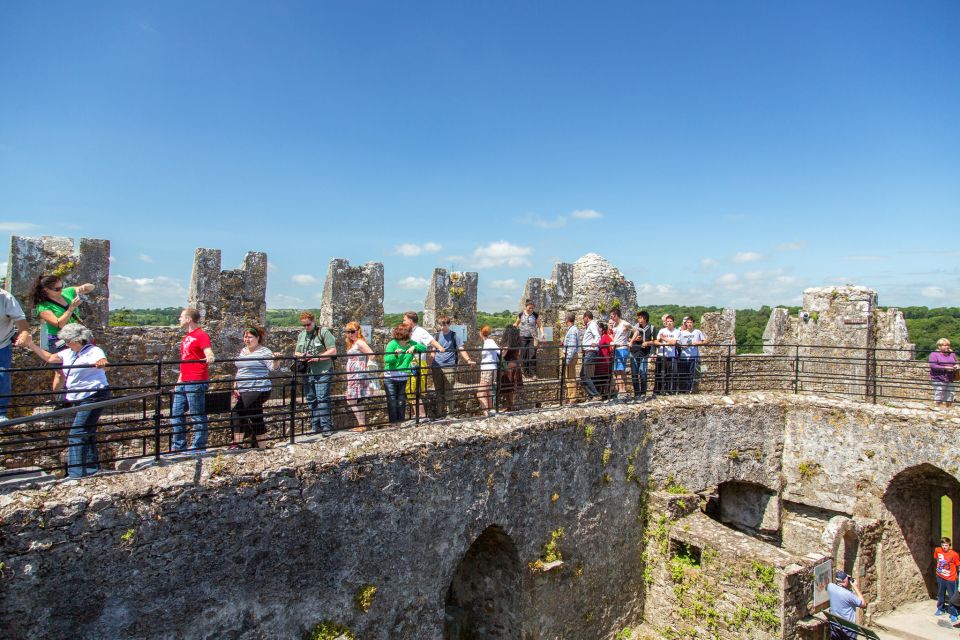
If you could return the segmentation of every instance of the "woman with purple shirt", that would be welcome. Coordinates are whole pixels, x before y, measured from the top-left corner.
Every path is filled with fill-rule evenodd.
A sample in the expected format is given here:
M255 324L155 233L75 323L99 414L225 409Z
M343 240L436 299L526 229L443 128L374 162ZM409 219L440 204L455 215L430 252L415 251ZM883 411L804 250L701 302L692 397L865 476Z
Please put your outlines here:
M955 395L953 379L954 371L960 369L956 354L952 351L950 340L943 338L936 342L937 350L931 353L929 357L930 371L930 377L934 390L934 400L936 406L951 406Z

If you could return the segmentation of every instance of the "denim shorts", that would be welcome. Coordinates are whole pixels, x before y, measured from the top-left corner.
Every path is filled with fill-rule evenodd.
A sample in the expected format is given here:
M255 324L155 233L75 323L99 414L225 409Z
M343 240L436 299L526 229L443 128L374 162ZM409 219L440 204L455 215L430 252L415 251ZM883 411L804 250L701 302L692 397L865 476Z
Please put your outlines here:
M629 361L629 349L626 347L619 347L615 350L613 370L617 372L624 371L627 369Z

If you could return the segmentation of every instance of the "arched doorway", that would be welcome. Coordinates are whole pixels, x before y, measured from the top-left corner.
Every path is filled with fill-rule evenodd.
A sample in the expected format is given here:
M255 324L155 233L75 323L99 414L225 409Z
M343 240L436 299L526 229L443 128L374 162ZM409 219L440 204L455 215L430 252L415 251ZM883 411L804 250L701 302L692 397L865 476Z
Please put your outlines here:
M901 604L936 597L936 584L932 551L945 531L958 531L958 519L952 508L960 497L960 483L953 476L930 464L923 464L903 470L891 480L883 499L885 510L883 536L881 542L879 575L880 585L880 605L883 610L889 610Z
M444 638L448 640L521 639L520 597L522 574L518 553L512 540L500 527L490 526L473 542L455 571L446 597Z

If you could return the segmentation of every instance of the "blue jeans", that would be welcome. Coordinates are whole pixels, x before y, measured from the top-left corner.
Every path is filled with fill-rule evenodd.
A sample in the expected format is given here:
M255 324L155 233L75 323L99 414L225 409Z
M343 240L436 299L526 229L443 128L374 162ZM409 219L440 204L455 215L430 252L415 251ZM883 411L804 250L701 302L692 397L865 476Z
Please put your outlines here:
M205 407L205 397L208 387L208 382L188 382L177 384L174 389L173 401L171 413L171 422L173 429L172 451L181 451L185 449L186 433L185 423L188 416L193 426L194 435L191 449L202 450L206 448L208 433L208 422Z
M699 358L695 358L679 357L678 368L679 373L678 380L678 390L687 393L692 393L694 390L699 360Z
M67 468L67 476L71 478L78 478L97 473L99 469L99 462L96 445L96 432L98 421L103 409L97 408L90 410L81 410L77 412L68 435ZM109 389L104 388L97 391L87 398L71 404L76 407L106 400L112 397Z
M957 580L948 581L938 575L937 578L938 591L937 606L938 610L947 610L950 616L958 616L957 608L950 604L950 599L957 590L958 584Z
M305 399L311 410L311 425L313 433L330 432L333 427L330 406L330 390L332 378L332 371L308 375L305 384Z
M387 401L389 420L392 423L402 422L405 418L406 400L406 387L408 380L408 376L398 377L384 376L384 388Z
M587 395L591 398L597 397L599 393L594 383L593 378L594 369L596 362L599 358L599 352L596 350L585 350L583 354L583 362L581 367L580 376L581 383L585 389Z
M12 344L0 349L0 416L6 417L10 399L11 387L11 375L10 370L12 362Z
M644 355L631 353L631 376L634 395L638 397L646 395L648 383L647 384L648 377L649 355Z

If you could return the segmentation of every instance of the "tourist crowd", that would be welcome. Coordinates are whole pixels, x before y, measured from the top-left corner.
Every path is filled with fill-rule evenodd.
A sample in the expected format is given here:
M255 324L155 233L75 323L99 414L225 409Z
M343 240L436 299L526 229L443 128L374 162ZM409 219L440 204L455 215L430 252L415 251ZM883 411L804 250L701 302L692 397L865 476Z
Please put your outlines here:
M341 328L347 351L339 355L336 337L329 327L320 326L311 312L300 313L300 329L294 349L295 370L303 387L312 432L327 435L334 431L330 392L334 382L334 358L344 357L345 401L356 422L353 432L367 430L366 399L383 393L390 423L404 422L410 413L422 419L443 419L452 409L457 371L479 363L479 384L473 386L483 414L517 409L523 383L537 380L538 345L545 337L543 321L530 300L497 342L489 325L480 328L479 362L475 362L446 316L439 316L434 333L419 325L419 313L406 312L385 346L381 365L357 321ZM567 313L561 348L560 396L563 402L642 402L658 395L695 392L703 368L700 350L709 341L688 315L677 328L674 316L665 314L658 329L644 310L637 311L632 324L615 308L603 319L585 310L578 328L575 313ZM72 476L90 475L98 469L94 432L110 390L104 369L109 361L76 310L86 295L94 290L94 285L65 286L61 278L52 274L39 276L32 293L35 314L42 324L39 344L33 341L25 315L15 297L0 288L0 421L5 420L10 397L12 346L27 348L45 363L59 365L52 390L76 410L68 437L68 473ZM171 425L171 452L206 450L208 434L206 402L215 355L209 335L199 326L201 317L197 309L185 308L178 318L184 334L179 351L179 375L172 390ZM243 347L233 360L236 370L232 385L232 447L240 447L247 438L255 448L266 431L264 407L272 392L271 374L280 359L265 345L267 330L251 325L243 331ZM960 367L947 339L942 339L930 357L930 373L936 404L949 405L954 399L954 380ZM423 401L429 380L433 382L433 414L427 417ZM193 439L187 448L188 426ZM647 378L652 366L653 380Z

